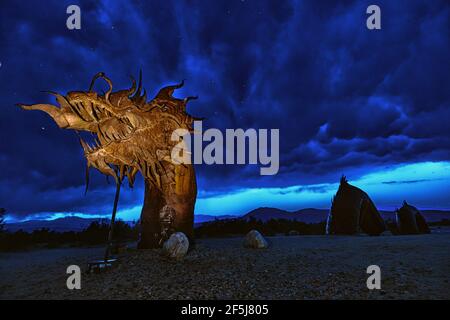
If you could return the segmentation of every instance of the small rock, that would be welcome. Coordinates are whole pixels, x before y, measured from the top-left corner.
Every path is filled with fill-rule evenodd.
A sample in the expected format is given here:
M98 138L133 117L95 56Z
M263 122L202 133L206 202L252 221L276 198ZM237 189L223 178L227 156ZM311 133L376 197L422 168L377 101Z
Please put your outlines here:
M266 239L261 235L261 233L256 230L251 230L246 236L244 242L244 246L248 248L259 249L267 248L268 247L268 243Z
M177 232L172 234L168 240L163 244L163 253L167 256L171 258L177 259L181 259L182 258L187 254L189 246L189 241L187 237L184 233L180 232Z

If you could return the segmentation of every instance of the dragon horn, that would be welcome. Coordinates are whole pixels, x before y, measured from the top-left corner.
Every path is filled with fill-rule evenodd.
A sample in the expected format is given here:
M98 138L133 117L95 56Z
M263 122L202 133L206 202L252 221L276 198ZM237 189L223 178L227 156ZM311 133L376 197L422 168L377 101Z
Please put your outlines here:
M198 96L189 96L183 99L184 103L185 106L189 101L198 99Z
M100 72L96 74L91 81L90 87L89 88L89 92L92 92L93 87L96 80L100 78L104 79L108 84L109 86L109 88L105 95L105 100L110 104L109 97L112 92L113 88L112 81L108 78L104 72Z
M97 79L105 76L105 73L103 72L99 72L95 75L94 76L91 81L90 86L88 91L91 92L92 92L93 87L95 83L95 82Z
M142 70L140 70L139 75L139 80L138 87L134 94L131 98L133 100L134 100L138 97L140 96L142 88Z
M127 90L127 96L130 97L135 92L136 88L136 81L133 76L130 76L130 77L132 81L132 86L131 88Z
M184 80L185 82L184 78L179 84L167 86L161 89L156 96L156 98L169 99L171 98L173 93L175 89L177 89L181 88L184 84Z

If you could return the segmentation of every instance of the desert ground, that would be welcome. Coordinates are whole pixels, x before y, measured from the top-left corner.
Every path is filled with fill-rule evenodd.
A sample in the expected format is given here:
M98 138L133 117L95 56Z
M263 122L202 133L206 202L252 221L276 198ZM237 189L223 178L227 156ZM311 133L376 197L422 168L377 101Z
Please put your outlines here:
M437 234L410 236L286 236L268 237L270 248L258 250L243 248L242 238L204 239L197 240L195 247L183 260L175 261L162 256L160 250L139 250L131 249L121 255L113 269L101 274L82 274L82 289L69 291L66 286L66 267L75 264L86 270L88 260L102 257L103 247L34 250L25 252L0 254L0 299L7 299L450 299L450 233ZM367 267L373 263L381 267L381 290L367 290Z

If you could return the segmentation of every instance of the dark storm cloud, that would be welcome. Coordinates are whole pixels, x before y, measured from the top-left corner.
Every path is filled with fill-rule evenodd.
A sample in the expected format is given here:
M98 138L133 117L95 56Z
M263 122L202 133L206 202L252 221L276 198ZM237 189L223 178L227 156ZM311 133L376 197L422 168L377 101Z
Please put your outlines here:
M163 85L186 79L186 85L178 95L199 95L200 99L189 106L189 113L207 118L204 128L280 128L281 173L273 177L260 177L258 166L198 166L198 185L205 195L248 187L285 186L311 182L333 182L342 172L364 172L365 167L431 160L446 160L450 158L449 94L449 7L446 1L377 1L382 10L382 31L368 31L365 26L367 1L247 1L81 1L82 30L70 31L65 28L66 8L72 1L47 1L44 5L36 1L2 1L0 5L0 57L1 133L0 165L6 169L0 172L0 205L17 214L53 211L81 211L91 213L109 207L113 190L99 174L93 174L92 190L84 198L84 161L75 133L58 129L44 113L20 111L13 104L53 101L40 90L67 91L87 88L92 74L104 70L112 79L116 88L129 86L129 74L136 75L139 69L143 69L145 87L151 96ZM134 192L126 192L121 202L122 206L134 206L142 200L142 182Z

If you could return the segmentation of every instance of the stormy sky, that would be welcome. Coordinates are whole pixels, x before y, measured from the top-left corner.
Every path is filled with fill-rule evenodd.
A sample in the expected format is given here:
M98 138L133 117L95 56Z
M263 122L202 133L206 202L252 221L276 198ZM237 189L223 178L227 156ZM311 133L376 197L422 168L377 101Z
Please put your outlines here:
M131 75L136 76L142 68L144 86L152 97L162 86L186 79L185 87L177 92L178 96L198 95L199 99L190 103L188 112L196 116L205 117L204 128L263 128L280 130L280 170L276 176L260 176L258 165L196 165L199 192L196 214L240 214L260 206L269 206L292 210L308 207L327 208L341 175L345 174L351 182L369 192L379 208L396 208L404 200L422 208L450 209L450 52L449 35L450 7L447 1L275 1L254 0L196 1L15 1L1 0L0 5L0 167L0 206L7 209L10 219L59 217L65 215L100 216L110 213L115 187L98 173L92 172L90 191L84 196L85 161L75 132L60 129L45 113L20 110L15 103L49 103L54 101L42 91L49 90L64 93L75 90L87 90L92 76L102 70L113 80L115 88L129 88ZM121 195L119 218L137 219L143 197L143 181L139 178L134 189L124 188ZM366 7L371 4L380 5L382 30L366 29ZM68 30L66 9L71 3L81 7L81 30Z

